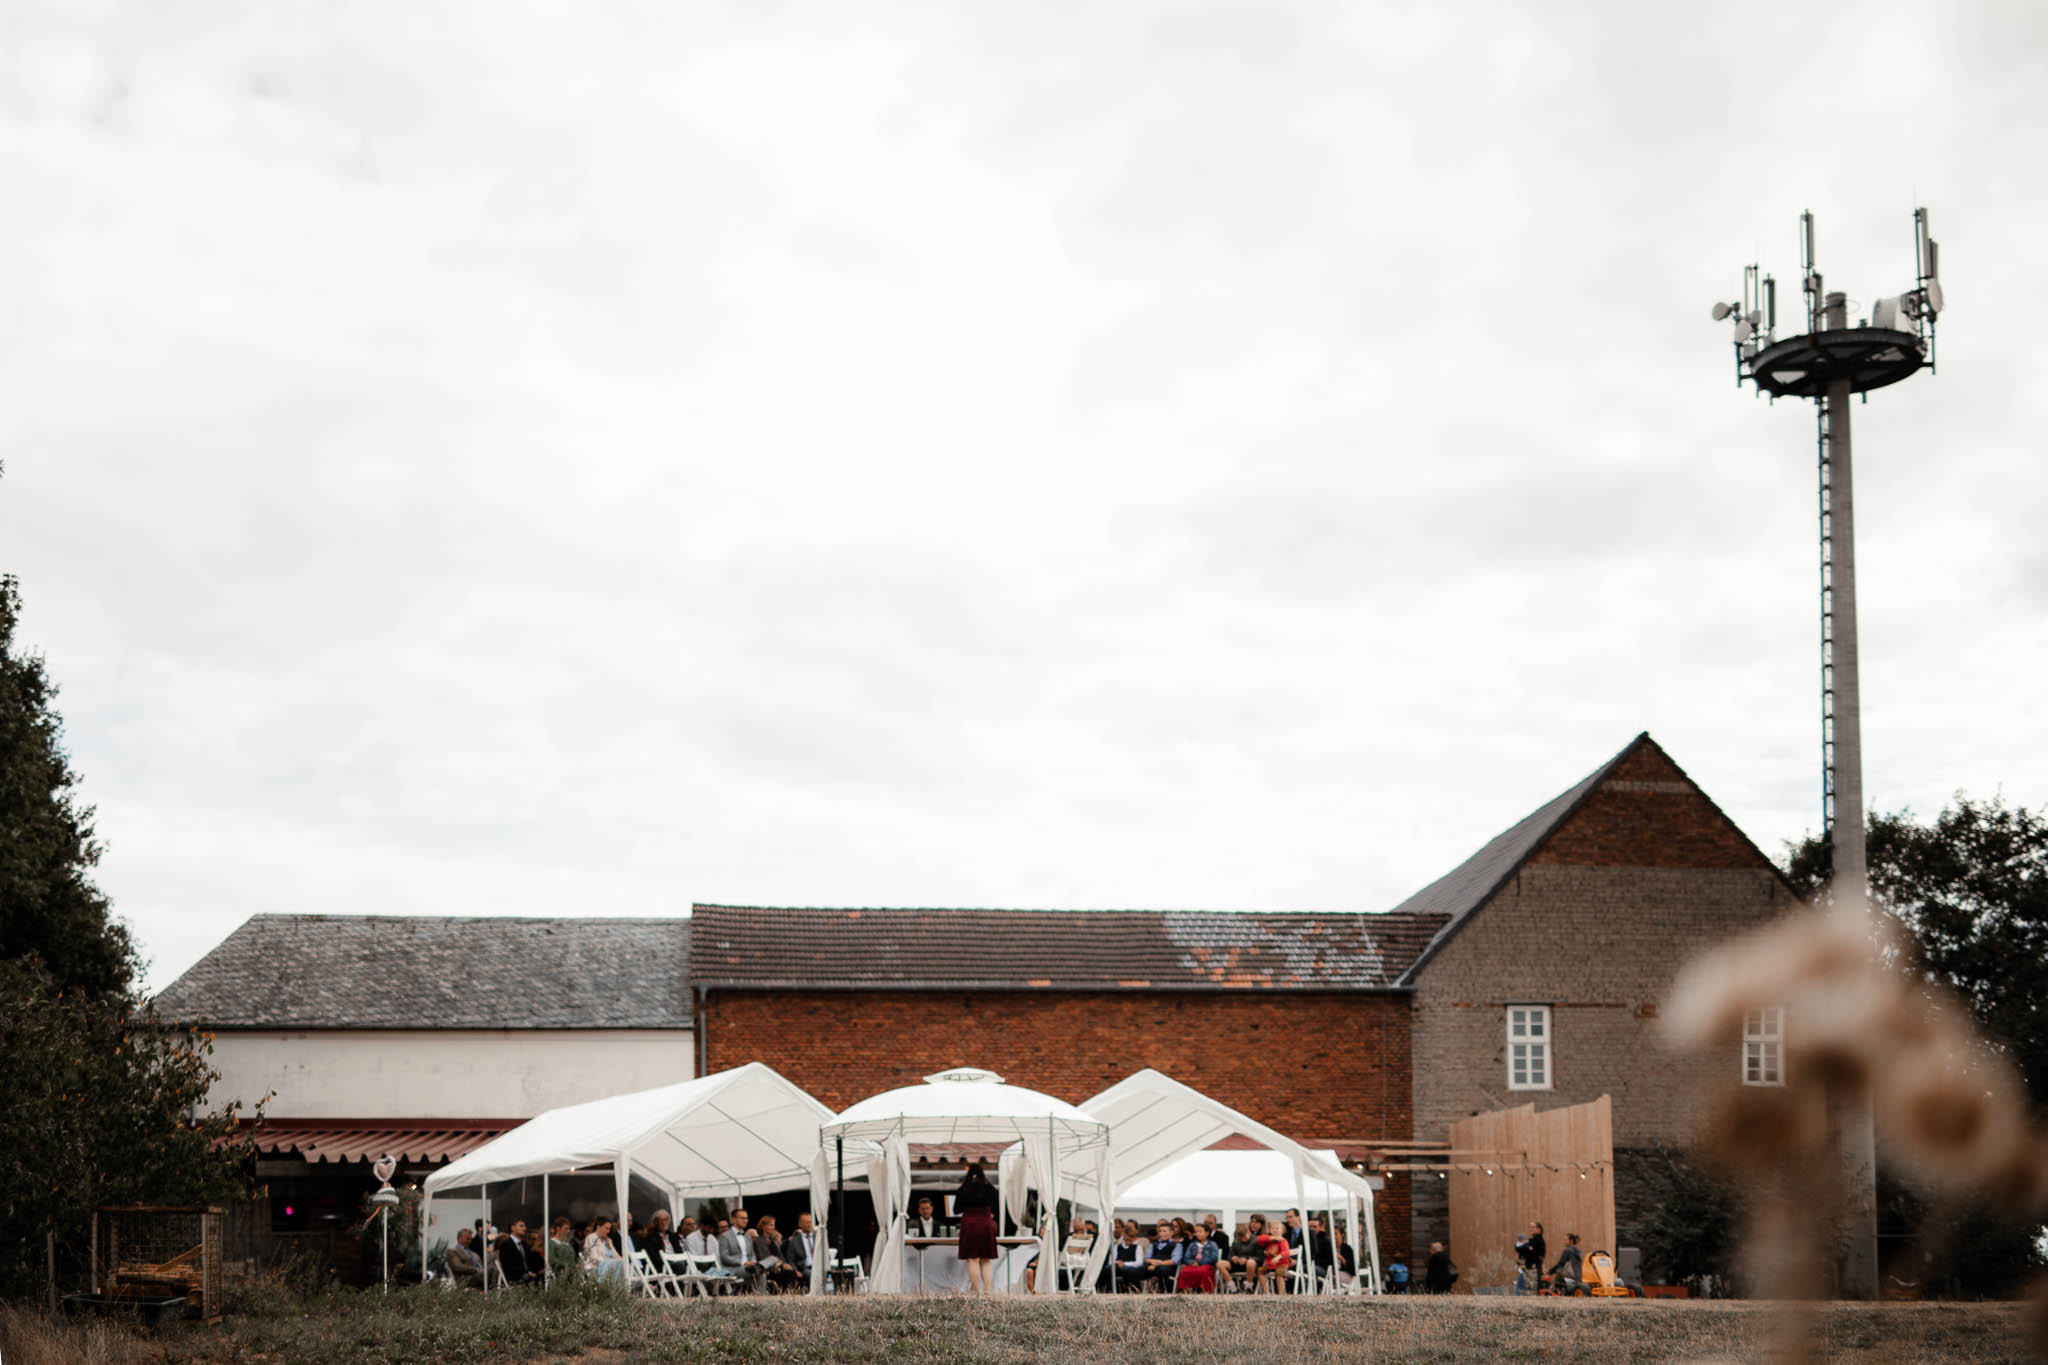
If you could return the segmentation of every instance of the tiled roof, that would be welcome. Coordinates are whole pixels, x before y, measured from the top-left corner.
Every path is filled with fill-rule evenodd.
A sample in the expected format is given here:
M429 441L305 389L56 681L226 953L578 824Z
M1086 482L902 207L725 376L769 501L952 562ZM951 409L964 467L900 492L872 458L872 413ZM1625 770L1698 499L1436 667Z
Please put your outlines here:
M412 1124L380 1120L303 1122L267 1120L253 1129L253 1143L259 1152L301 1156L308 1163L370 1161L386 1154L413 1164L452 1160L500 1136L516 1125L515 1121L443 1123L431 1120Z
M697 905L693 911L693 985L726 988L919 989L1373 990L1389 987L1445 921L1438 913L1334 914L1220 912L770 908Z
M689 921L682 919L255 915L155 998L158 1010L168 1019L222 1028L503 1029L688 1028Z
M1581 781L1491 840L1463 863L1403 901L1392 913L1436 915L1444 921L1431 942L1403 968L1401 984L1410 984L1416 973L1442 944L1457 932L1464 919L1490 898L1567 819L1618 764L1639 745L1652 742L1646 731Z

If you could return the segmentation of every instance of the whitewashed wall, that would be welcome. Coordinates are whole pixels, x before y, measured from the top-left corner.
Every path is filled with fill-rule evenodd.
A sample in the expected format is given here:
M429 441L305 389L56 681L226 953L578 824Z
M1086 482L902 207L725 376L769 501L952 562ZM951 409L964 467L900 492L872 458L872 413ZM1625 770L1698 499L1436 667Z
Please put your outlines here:
M216 1101L234 1098L250 1103L275 1090L266 1112L280 1118L524 1118L556 1106L688 1080L694 1076L694 1034L687 1030L520 1030L516 1031L222 1032L216 1035L212 1063L222 1076L211 1092Z

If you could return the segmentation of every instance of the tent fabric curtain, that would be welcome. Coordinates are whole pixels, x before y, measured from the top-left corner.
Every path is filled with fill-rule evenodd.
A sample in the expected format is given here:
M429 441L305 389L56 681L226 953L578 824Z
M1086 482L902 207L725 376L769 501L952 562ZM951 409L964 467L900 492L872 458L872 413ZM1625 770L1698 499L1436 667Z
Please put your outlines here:
M1088 1253L1082 1284L1075 1287L1083 1292L1092 1292L1112 1249L1113 1236L1111 1232L1116 1194L1111 1175L1111 1152L1108 1146L1096 1149L1094 1165L1094 1183L1095 1209L1099 1232Z
M1026 1222L1030 1178L1022 1146L1013 1144L1000 1155L997 1165L1000 1194L1011 1224L1021 1228Z
M870 1290L879 1293L903 1292L903 1255L907 1226L907 1212L904 1206L911 1186L911 1175L908 1142L900 1133L883 1140L881 1156L867 1164L870 1185L881 1226L869 1273Z
M1037 1224L1031 1229L1039 1238L1039 1273L1034 1280L1034 1292L1041 1294L1057 1292L1057 1274L1047 1272L1047 1267L1057 1267L1059 1260L1057 1213L1056 1152L1049 1134L1027 1136L1022 1141L1024 1162L1029 1171L1031 1184L1041 1193Z
M810 1202L814 1223L814 1244L810 1270L810 1289L813 1294L822 1294L826 1287L831 1243L830 1234L830 1204L831 1162L822 1143L810 1169Z

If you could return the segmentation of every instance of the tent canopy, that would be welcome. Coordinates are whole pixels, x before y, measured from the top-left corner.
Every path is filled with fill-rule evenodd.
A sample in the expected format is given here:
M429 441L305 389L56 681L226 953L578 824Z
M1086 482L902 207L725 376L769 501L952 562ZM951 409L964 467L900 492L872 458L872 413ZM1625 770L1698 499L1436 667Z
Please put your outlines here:
M752 1063L670 1086L610 1097L547 1111L427 1177L426 1194L594 1166L630 1166L632 1172L677 1195L743 1195L808 1186L820 1147L819 1128L833 1116L827 1107L765 1064Z
M1311 1207L1310 1190L1322 1192L1326 1203L1340 1190L1345 1223L1356 1229L1376 1293L1379 1260L1373 1224L1374 1196L1369 1182L1344 1169L1331 1152L1312 1150L1227 1105L1149 1067L1082 1103L1082 1109L1110 1124L1109 1156L1096 1180L1071 1178L1053 1181L1054 1186L1103 1212L1131 1206L1126 1191L1193 1156L1272 1156L1286 1173L1289 1190L1280 1207ZM1216 1141L1229 1136L1245 1136L1269 1149L1266 1153L1207 1152ZM1105 1237L1090 1252L1087 1274L1094 1276L1109 1252ZM1256 1207L1242 1197L1209 1203L1221 1211Z
M906 1221L903 1204L911 1184L909 1143L1016 1140L1038 1189L1061 1189L1061 1159L1078 1152L1093 1151L1099 1175L1107 1156L1109 1132L1105 1122L1068 1103L1027 1088L1007 1085L993 1072L964 1066L926 1076L923 1084L885 1092L852 1106L822 1128L821 1139L829 1143L842 1136L881 1144L881 1157L869 1164L868 1176L881 1227L870 1275L871 1290L890 1293L902 1289L901 1263ZM1038 1231L1042 1264L1055 1265L1059 1254L1057 1221L1047 1216ZM1004 1181L1003 1201L1021 1220L1023 1181ZM1037 1279L1040 1293L1056 1293L1060 1277L1048 1274Z
M1331 1150L1312 1150L1221 1102L1156 1070L1147 1067L1081 1104L1082 1110L1110 1124L1111 1174L1121 1203L1123 1191L1191 1155L1201 1153L1223 1138L1242 1135L1285 1157L1291 1180L1294 1161L1300 1160L1304 1179L1336 1186L1370 1199L1370 1185L1341 1166Z
M1296 1184L1293 1160L1285 1153L1268 1150L1205 1150L1191 1153L1116 1194L1118 1213L1208 1211L1242 1214L1262 1212L1273 1218L1304 1196ZM1328 1195L1319 1176L1309 1178L1306 1197L1311 1208L1356 1198L1357 1177L1348 1175L1342 1187L1332 1180ZM1310 1149L1315 1156L1335 1166L1339 1162L1333 1149Z
M1064 1153L1100 1146L1108 1139L1104 1121L1071 1104L1033 1090L1007 1084L995 1073L973 1068L956 1068L926 1077L923 1084L888 1091L855 1104L825 1125L823 1136L828 1140L841 1135L878 1141L890 1137L926 1143L987 1141L1050 1136Z

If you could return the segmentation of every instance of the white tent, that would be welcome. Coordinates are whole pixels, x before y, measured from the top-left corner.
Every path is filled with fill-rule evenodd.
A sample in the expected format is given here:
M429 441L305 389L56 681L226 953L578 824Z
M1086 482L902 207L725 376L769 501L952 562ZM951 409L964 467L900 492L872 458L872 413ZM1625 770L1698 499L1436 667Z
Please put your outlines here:
M859 1102L823 1126L820 1137L827 1143L840 1136L880 1143L881 1155L868 1166L870 1189L883 1230L869 1274L871 1290L890 1293L902 1289L902 1254L907 1216L904 1206L910 1183L909 1144L1015 1140L1022 1143L1022 1156L1040 1189L1058 1188L1063 1160L1090 1149L1107 1157L1108 1126L1077 1107L1036 1091L1005 1084L1000 1076L986 1070L959 1068L924 1077L924 1084L896 1089ZM1047 1217L1039 1230L1041 1269L1058 1267L1057 1223ZM1022 1181L1002 1193L1013 1214L1021 1214ZM1049 1271L1036 1277L1040 1292L1056 1293L1059 1277Z
M1332 1152L1312 1150L1227 1105L1156 1070L1147 1067L1081 1104L1080 1108L1110 1125L1110 1143L1106 1177L1099 1188L1079 1176L1068 1176L1061 1189L1102 1212L1106 1224L1109 1211L1128 1207L1123 1192L1195 1154L1225 1156L1240 1154L1206 1152L1217 1140L1232 1136L1245 1136L1280 1156L1288 1168L1292 1190L1282 1207L1343 1209L1353 1245L1364 1249L1371 1274L1359 1277L1378 1293L1380 1268L1373 1218L1373 1193L1368 1181L1343 1168ZM1109 1253L1109 1238L1099 1238L1090 1258L1086 1277L1091 1284ZM1256 1208L1256 1204L1210 1198L1207 1207Z
M1286 1153L1263 1149L1211 1149L1191 1153L1117 1193L1116 1210L1119 1215L1180 1215L1216 1212L1228 1225L1255 1211L1275 1216L1288 1207L1297 1207L1305 1192L1296 1186L1294 1161ZM1319 1180L1305 1181L1308 1207L1324 1207ZM1314 1156L1333 1165L1340 1164L1333 1149L1309 1149ZM1353 1190L1346 1183L1339 1202L1348 1202Z
M824 1105L766 1065L752 1063L670 1086L610 1097L547 1111L428 1176L420 1219L423 1227L438 1192L565 1172L591 1167L609 1167L614 1177L619 1211L625 1212L634 1175L665 1190L678 1209L686 1196L738 1196L808 1186L822 1246L828 1188L819 1127L833 1116ZM822 1288L825 1257L819 1256L813 1268L813 1288Z

